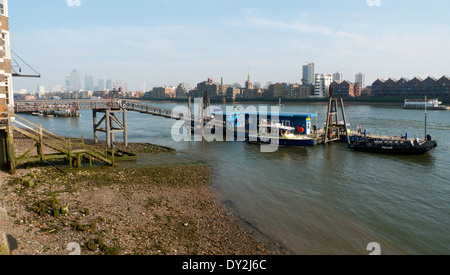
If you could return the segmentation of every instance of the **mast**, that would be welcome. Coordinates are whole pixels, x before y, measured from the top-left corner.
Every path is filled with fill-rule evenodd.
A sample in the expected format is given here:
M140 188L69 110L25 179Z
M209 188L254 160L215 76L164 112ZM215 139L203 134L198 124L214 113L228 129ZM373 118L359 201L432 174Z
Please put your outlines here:
M425 140L427 140L427 96L425 96Z

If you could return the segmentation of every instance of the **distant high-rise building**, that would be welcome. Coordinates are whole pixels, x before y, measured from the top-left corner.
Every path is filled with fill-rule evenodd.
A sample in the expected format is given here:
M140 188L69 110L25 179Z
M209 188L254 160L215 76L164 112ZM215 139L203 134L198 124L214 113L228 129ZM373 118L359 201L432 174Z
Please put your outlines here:
M123 91L123 81L121 80L116 80L115 84L114 82L113 85L113 90L119 91L119 90Z
M343 74L339 72L337 72L333 74L332 82L333 81L334 81L338 83L341 83L343 80Z
M79 73L74 69L71 74L71 86L73 91L77 91L81 90L81 82Z
M86 75L85 78L85 89L89 91L92 91L94 88L94 77L91 75Z
M139 85L139 92L146 92L146 84L147 83L143 82Z
M70 88L71 86L71 76L72 75L68 74L65 76L65 86L66 88Z
M331 85L332 81L332 75L328 74L316 74L315 81L315 86L314 97L320 97L318 98L327 97L329 94L329 86Z
M46 88L42 85L37 85L37 92L40 94L42 94L46 92L45 89Z
M105 89L105 79L98 79L98 85L97 90L100 91L104 91Z
M113 81L110 79L109 78L106 82L106 88L105 86L106 90L111 90L113 85Z
M54 85L52 86L51 87L50 92L58 92L62 90L62 89L61 85Z
M361 73L356 74L355 77L355 83L360 85L361 89L364 89L365 87L365 75L360 72Z
M304 63L303 66L303 72L302 83L305 84L314 84L315 78L315 64L313 63Z

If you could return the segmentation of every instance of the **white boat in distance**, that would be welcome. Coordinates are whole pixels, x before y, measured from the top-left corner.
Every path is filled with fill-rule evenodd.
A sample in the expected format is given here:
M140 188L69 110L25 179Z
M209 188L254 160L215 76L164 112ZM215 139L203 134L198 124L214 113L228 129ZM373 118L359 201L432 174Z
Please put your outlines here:
M424 110L426 106L427 111L428 110L450 110L450 106L448 106L442 105L442 101L441 103L438 99L426 99L428 100L422 99L406 99L404 104L403 109L413 109Z

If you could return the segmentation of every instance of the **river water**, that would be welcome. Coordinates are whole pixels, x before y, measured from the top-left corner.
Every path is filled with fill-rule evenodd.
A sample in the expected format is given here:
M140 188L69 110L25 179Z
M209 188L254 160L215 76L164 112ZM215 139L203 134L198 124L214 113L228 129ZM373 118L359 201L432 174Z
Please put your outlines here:
M174 142L170 132L176 121L133 112L128 113L129 142L146 142L175 148L179 152L175 157L182 163L188 160L211 164L214 172L213 186L218 196L240 217L266 236L282 245L289 253L297 255L310 254L369 254L368 244L374 242L380 244L382 254L450 254L450 111L428 111L428 132L438 143L438 148L423 156L392 156L371 154L349 151L343 143L304 148L279 148L275 153L262 153L260 146L239 142ZM399 136L408 133L409 137L424 137L424 112L419 110L404 110L399 106L363 105L346 105L346 112L353 129L358 124L373 134ZM85 110L80 118L43 118L23 115L28 119L59 135L67 136L93 138L92 111ZM282 111L291 112L318 113L317 124L322 127L327 109L326 104L289 104L284 106ZM171 109L177 105L173 103L154 103L159 106ZM161 158L161 164L171 160Z

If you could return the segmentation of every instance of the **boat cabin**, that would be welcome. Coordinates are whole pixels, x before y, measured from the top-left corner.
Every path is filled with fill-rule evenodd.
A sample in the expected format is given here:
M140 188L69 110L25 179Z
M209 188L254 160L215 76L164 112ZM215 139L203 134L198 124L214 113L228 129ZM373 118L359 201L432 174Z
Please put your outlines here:
M312 118L317 117L317 114L291 113L285 113L273 114L269 112L267 114L251 113L237 113L227 114L226 123L227 121L227 128L234 127L245 127L246 133L251 129L256 129L249 127L252 125L253 127L257 126L257 128L262 127L274 128L287 127L292 129L292 133L296 135L309 135L313 133L313 129Z

